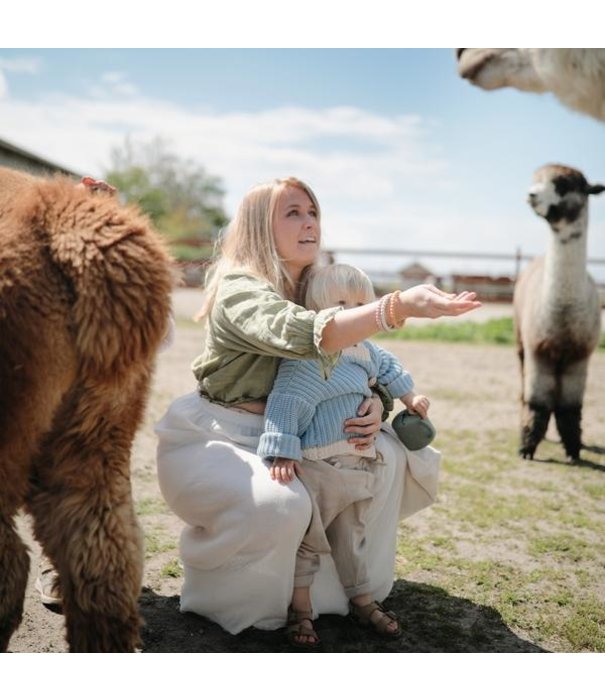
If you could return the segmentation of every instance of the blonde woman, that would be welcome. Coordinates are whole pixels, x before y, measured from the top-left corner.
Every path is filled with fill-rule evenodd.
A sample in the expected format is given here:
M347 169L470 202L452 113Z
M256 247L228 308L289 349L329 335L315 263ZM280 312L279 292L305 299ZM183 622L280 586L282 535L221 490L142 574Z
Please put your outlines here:
M157 426L159 484L167 504L186 523L181 538L181 557L185 568L180 609L206 616L234 634L250 626L271 630L284 626L293 587L295 556L311 518L311 500L298 479L285 486L272 479L267 466L255 452L263 429L263 413L281 358L317 359L324 376L329 376L342 350L370 336L380 328L400 325L410 316L435 318L466 313L480 305L473 292L453 296L426 284L389 296L387 309L385 298L350 310L335 308L315 312L300 305L305 279L318 257L321 239L319 203L309 186L294 177L254 187L244 198L224 240L221 253L206 288L206 300L202 313L206 326L205 346L192 366L199 389L174 401ZM392 588L396 533L403 490L405 464L393 438L379 431L382 410L377 399L364 399L356 415L345 422L345 431L352 434L351 443L363 450L373 443L385 459L380 488L368 513L367 543L370 584L373 598L383 600ZM329 556L324 557L311 591L315 614L348 612L348 602Z

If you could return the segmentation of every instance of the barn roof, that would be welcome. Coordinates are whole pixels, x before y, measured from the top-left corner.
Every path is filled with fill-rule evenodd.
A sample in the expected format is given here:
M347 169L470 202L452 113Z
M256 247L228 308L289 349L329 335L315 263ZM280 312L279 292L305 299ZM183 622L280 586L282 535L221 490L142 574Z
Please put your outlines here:
M58 172L75 177L80 178L81 174L76 172L33 153L0 138L0 165L18 169L31 171L35 173L46 172L54 173Z

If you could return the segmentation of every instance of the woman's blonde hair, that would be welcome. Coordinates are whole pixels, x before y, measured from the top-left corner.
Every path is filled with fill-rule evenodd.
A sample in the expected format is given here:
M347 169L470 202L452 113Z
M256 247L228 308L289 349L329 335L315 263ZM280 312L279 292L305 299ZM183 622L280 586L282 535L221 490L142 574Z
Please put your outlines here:
M318 226L320 222L320 207L315 195L308 185L293 176L253 187L245 196L222 238L218 243L220 249L217 260L209 269L206 275L205 300L203 305L196 319L202 319L209 315L214 303L218 287L224 275L235 269L243 269L270 283L286 298L297 300L299 290L289 274L283 260L278 256L273 233L273 223L279 197L286 187L298 188L308 195L317 212ZM304 273L298 286L307 277Z
M346 299L350 293L358 294L363 303L369 303L375 300L375 294L373 285L367 274L357 267L346 264L333 264L323 267L315 268L309 278L306 291L305 306L309 309L317 311L337 305L339 300Z

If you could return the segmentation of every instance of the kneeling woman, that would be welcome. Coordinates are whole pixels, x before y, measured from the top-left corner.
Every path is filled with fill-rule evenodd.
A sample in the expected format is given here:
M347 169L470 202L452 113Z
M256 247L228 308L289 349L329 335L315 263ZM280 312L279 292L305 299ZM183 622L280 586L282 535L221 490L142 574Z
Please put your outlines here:
M155 429L159 437L158 466L160 488L170 508L186 523L180 540L185 579L181 595L181 610L202 614L234 634L250 626L273 630L285 624L293 583L296 553L311 519L311 502L301 482L294 480L286 488L272 479L267 464L255 453L263 427L264 406L282 358L318 359L327 377L343 349L371 336L384 326L385 305L378 301L348 310L335 308L314 312L300 305L308 271L318 258L320 242L320 208L311 188L294 177L255 187L245 196L223 242L221 254L209 278L202 315L206 322L205 350L192 364L199 390L175 400ZM345 422L345 430L353 434L350 440L364 449L371 441L382 454L385 464L367 523L368 570L374 599L383 600L392 588L398 523L404 487L405 460L390 435L379 431L382 408L379 399L365 399L356 416ZM457 316L479 306L473 293L450 295L429 285L421 285L393 295L388 309L393 326L399 326L409 317ZM348 603L330 556L325 556L310 593L315 614L348 612Z

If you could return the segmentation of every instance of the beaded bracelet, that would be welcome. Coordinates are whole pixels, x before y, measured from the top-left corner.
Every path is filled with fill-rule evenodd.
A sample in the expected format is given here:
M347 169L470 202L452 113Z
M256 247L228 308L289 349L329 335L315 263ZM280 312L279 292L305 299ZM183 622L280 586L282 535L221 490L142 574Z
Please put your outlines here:
M405 318L400 321L397 321L395 313L395 305L400 293L400 290L396 290L389 295L388 313L389 323L393 329L401 328L405 322Z
M375 316L376 324L379 330L386 332L393 330L395 326L391 326L388 322L386 316L387 303L388 303L390 295L386 295L381 298L377 307Z

